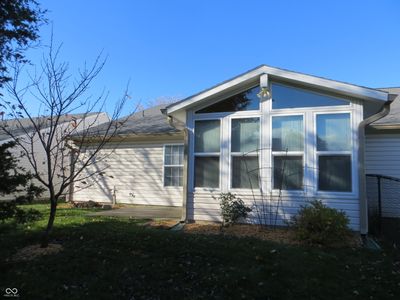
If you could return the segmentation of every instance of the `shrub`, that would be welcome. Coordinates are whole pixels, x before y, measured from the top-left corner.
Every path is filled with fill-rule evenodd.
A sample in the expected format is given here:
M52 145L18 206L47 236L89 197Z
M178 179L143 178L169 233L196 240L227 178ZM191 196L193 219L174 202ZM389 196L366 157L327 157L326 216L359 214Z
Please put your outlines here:
M38 220L42 218L42 213L39 211L35 209L31 209L25 210L18 208L17 207L14 217L16 222L20 224L30 223Z
M5 202L0 202L0 221L3 222L7 219L14 217L16 210L16 205L15 201L3 201Z
M232 193L221 193L219 197L221 210L221 214L223 221L223 225L230 225L235 223L242 218L246 218L249 212L251 212L251 208L247 207L244 203L242 199L238 198Z
M298 214L292 220L292 224L295 228L297 237L301 240L312 244L329 245L339 242L349 235L350 231L348 227L349 220L345 213L336 209L330 208L325 205L319 200L310 201L310 205L306 206L302 206Z
M15 201L9 201L5 202L0 202L0 221L4 222L5 220L13 218L18 223L28 223L33 222L39 220L42 216L41 212L35 209L31 209L25 210L22 209L17 207Z
M43 187L34 185L33 183L30 183L28 187L26 189L26 193L27 194L18 196L16 199L17 204L32 203L33 201L34 200L40 197L41 195L45 190Z

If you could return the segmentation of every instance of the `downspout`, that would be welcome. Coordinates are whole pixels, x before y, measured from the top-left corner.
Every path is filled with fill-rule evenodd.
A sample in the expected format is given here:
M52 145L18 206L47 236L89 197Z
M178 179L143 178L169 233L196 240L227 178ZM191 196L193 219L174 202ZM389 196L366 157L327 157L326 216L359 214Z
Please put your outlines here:
M183 170L183 185L182 198L183 196L182 203L182 213L180 221L180 223L186 223L188 219L187 212L187 201L188 187L187 189L188 183L188 164L189 136L189 132L185 125L180 122L179 123L181 124L176 124L174 121L173 117L169 116L167 116L169 125L170 125L178 130L182 130L184 135L184 152L183 163L184 161ZM165 113L165 111L162 112Z
M369 117L361 122L358 129L359 135L358 165L359 179L359 196L360 202L359 206L360 212L360 233L365 236L368 232L368 203L366 193L365 163L365 127L370 124L384 117L389 114L390 110L390 105L396 97L398 95L388 94L388 100L384 104L381 110L377 113Z

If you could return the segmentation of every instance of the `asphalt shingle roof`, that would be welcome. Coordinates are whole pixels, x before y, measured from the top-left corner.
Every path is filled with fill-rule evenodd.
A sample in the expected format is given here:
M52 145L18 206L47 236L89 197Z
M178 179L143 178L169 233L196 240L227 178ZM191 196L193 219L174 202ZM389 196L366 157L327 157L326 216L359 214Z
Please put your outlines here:
M381 119L371 124L376 125L400 125L400 87L394 87L392 88L383 88L379 89L388 92L392 94L398 94L397 98L394 100L390 106L390 111L388 115Z
M120 118L117 122L119 121L124 122L122 127L118 130L118 134L123 135L127 135L131 134L138 135L161 134L168 134L181 132L169 124L167 118L163 113L162 115L161 109L165 109L166 105L159 105L157 106L134 113L127 117ZM102 134L106 130L110 123L106 123L93 128L93 135Z
M24 135L26 132L30 133L34 131L34 126L29 118L21 118L18 122L14 119L0 121L0 125L7 124L7 128L13 135L18 136ZM62 123L82 118L85 114L67 114L69 115L64 115L60 117L59 123ZM6 140L11 137L0 128L0 141ZM49 122L46 116L39 118L33 118L36 123ZM93 115L98 113L92 112L94 113L88 113L87 116ZM45 128L46 128L46 126L42 126Z

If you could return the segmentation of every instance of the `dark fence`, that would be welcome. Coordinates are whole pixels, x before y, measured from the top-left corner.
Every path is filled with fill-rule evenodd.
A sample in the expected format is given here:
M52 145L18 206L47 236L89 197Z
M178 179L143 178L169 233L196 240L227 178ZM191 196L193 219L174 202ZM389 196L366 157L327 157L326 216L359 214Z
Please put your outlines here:
M373 230L381 231L384 219L391 218L400 218L400 178L398 178L377 174L367 174L367 193L369 214L370 224L370 228Z

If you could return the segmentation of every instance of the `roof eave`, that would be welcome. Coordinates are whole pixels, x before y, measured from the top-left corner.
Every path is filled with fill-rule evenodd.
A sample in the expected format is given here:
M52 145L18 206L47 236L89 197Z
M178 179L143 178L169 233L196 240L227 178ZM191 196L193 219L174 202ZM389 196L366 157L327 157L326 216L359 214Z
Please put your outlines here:
M167 137L178 136L182 136L183 132L181 131L176 131L178 132L173 132L153 133L136 133L118 134L112 137L112 139L116 139L135 138L143 138L169 136ZM104 136L91 136L84 138L89 142L93 142L98 141L104 138ZM81 137L76 136L78 137L71 137L71 140L76 141L80 141Z

